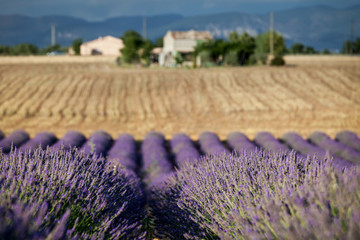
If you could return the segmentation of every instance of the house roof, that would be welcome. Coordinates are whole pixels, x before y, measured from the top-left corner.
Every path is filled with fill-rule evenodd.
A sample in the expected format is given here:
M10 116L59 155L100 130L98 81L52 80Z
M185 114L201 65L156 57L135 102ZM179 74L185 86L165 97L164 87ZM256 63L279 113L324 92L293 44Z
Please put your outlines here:
M209 40L213 39L213 37L209 31L199 31L191 30L189 31L170 31L167 33L172 35L171 36L175 39L186 39L203 40Z
M160 54L162 52L163 48L159 47L155 48L150 52L153 54Z
M102 41L108 42L112 42L114 43L121 44L122 46L123 42L122 39L114 37L110 35L106 35L108 36L100 37L99 38L86 42L84 42L83 45L86 45Z

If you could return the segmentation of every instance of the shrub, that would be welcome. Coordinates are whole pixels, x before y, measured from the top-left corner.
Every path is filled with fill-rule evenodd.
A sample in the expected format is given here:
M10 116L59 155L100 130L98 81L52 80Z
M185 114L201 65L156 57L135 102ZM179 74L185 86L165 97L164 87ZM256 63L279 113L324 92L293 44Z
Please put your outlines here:
M232 150L239 152L247 151L247 152L251 151L255 151L257 147L256 146L256 145L249 140L245 134L238 132L231 132L227 137L227 143Z
M349 131L342 131L336 134L336 140L350 147L359 152L360 152L360 139L356 134L356 133Z
M219 138L215 133L211 132L202 132L199 137L199 140L198 140L201 151L205 154L217 154L230 153L230 152L221 142Z
M330 138L329 136L322 132L313 132L309 137L309 141L324 149L329 151L331 153L338 156L347 161L351 163L358 164L360 163L360 152L357 152L357 151L341 142L338 142Z
M285 65L285 61L282 56L276 56L271 60L270 65L273 66L281 66Z
M24 228L30 233L39 233L46 234L54 231L59 220L63 219L62 228L74 229L73 236L77 236L82 239L97 238L125 239L140 238L144 235L140 229L142 225L141 221L145 217L144 206L145 202L139 179L133 173L119 167L108 168L105 159L87 155L75 150L67 151L62 149L58 150L47 148L47 150L37 149L32 153L28 151L23 152L13 151L7 156L3 154L0 155L0 207L6 214L5 219L21 219L16 221L7 221L4 229L11 229L15 227ZM44 205L43 212L38 216L28 219L28 214L32 215L33 211L29 207ZM30 225L22 223L30 220ZM14 216L8 214L15 212ZM26 214L21 218L22 212ZM36 219L36 224L31 222ZM21 208L19 212L17 205Z
M8 135L7 137L0 140L0 149L2 149L2 152L5 153L9 153L11 149L11 147L19 147L30 139L30 137L28 133L22 130L15 130L15 131Z
M177 205L188 213L193 221L198 224L200 228L214 233L222 239L358 239L360 235L360 195L360 172L359 168L346 169L344 173L336 170L329 159L305 158L297 158L295 152L278 152L258 151L256 152L226 155L211 155L203 158L195 164L189 164L174 177L173 188L180 193L177 200Z
M235 66L236 66L240 65L238 54L239 53L235 50L228 52L225 56L224 62L226 65Z
M192 161L199 158L201 156L200 155L193 142L187 135L179 133L181 134L178 134L174 135L170 142L170 144L171 150L175 158L175 162L177 167L180 168L188 161Z
M215 64L210 51L208 50L204 50L199 53L199 56L201 60L201 65L204 66L214 66Z

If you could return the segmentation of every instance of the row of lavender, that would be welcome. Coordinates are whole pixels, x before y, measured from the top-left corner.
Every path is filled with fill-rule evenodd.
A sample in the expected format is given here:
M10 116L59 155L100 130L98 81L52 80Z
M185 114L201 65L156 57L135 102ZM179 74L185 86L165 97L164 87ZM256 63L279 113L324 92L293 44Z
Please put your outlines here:
M113 140L109 134L103 131L94 132L87 140L83 134L76 131L70 131L58 140L54 134L47 132L41 132L31 139L25 131L19 130L12 133L6 137L0 131L0 147L3 153L9 153L12 146L19 148L20 151L31 149L35 149L40 146L43 150L48 146L59 149L62 145L66 151L72 147L76 147L86 154L92 153L98 155L106 156L110 159L137 173L145 171L154 165L155 158L161 168L153 171L152 175L166 174L181 166L186 160L199 158L200 155L209 154L229 153L233 150L239 152L248 151L253 151L257 148L262 148L277 151L286 151L293 148L300 156L304 156L317 154L321 158L325 156L327 152L334 158L334 162L339 165L344 166L360 163L360 139L355 133L348 131L344 131L337 134L335 140L332 139L324 133L320 132L315 132L306 140L296 133L287 133L279 140L267 132L261 132L255 137L254 141L250 141L245 135L239 132L234 132L229 134L225 143L221 142L217 135L211 132L205 132L200 135L198 142L193 142L186 134L176 134L168 143L161 133L153 132L149 133L142 142L140 151L137 143L131 135L125 134L120 135L117 139ZM153 177L149 176L147 180L150 181Z
M32 139L24 131L17 131L0 140L3 152L9 152L12 144L20 150L9 154L1 154L0 165L0 202L1 222L8 223L0 227L0 237L11 239L61 239L65 238L82 239L94 238L125 239L141 239L154 237L176 239L237 238L243 236L259 238L269 238L274 228L281 237L289 233L281 228L277 219L285 217L286 224L294 224L280 204L289 196L278 194L282 191L296 197L299 191L293 186L300 186L310 177L308 184L315 183L323 166L322 159L326 159L326 147L333 153L348 158L356 164L357 144L359 138L354 134L347 132L338 134L339 141L332 140L322 133L314 133L307 142L295 133L287 133L280 142L268 133L259 133L252 142L242 133L229 133L226 143L222 143L216 134L209 132L201 134L197 143L184 134L177 134L170 141L166 141L162 133L150 132L141 143L137 143L131 135L122 134L114 141L107 132L97 131L87 139L80 133L72 131L59 140L51 133L40 133ZM323 202L329 207L332 215L330 219L322 219L328 212L320 213L322 223L334 222L328 228L333 236L340 237L335 234L354 234L357 211L349 213L348 209L358 209L356 190L358 186L352 178L359 179L357 172L355 177L351 174L336 175L335 179L341 180L338 184L341 191L337 196L347 196L347 202L339 206L340 198L333 203L323 196L312 196L313 189L324 192L319 186L311 186L300 191L311 194L300 201L312 201ZM306 233L301 223L293 234L305 233L304 239L315 234L324 238L323 231ZM289 201L286 206L294 207L304 215L308 214L307 203L300 207ZM339 157L334 157L335 164L345 167L354 164ZM335 228L339 220L346 223L345 230ZM47 151L40 150L30 151L39 146L51 146ZM277 150L272 152L255 151L259 147ZM316 152L320 159L302 156ZM276 204L280 208L272 213L266 212ZM272 216L264 226L262 221L268 214ZM298 153L286 151L288 147L296 149ZM237 151L239 155L231 155L229 149ZM269 224L273 225L263 233L258 229L265 229ZM204 153L213 155L198 160ZM316 207L310 209L313 214L318 214ZM71 150L71 146L78 147L81 151ZM342 213L346 213L347 219L342 219ZM107 156L107 159L97 157L100 155ZM272 193L265 189L277 190ZM163 179L171 179L166 184ZM333 195L333 182L330 186ZM308 218L310 224L314 219ZM325 177L334 177L330 174Z

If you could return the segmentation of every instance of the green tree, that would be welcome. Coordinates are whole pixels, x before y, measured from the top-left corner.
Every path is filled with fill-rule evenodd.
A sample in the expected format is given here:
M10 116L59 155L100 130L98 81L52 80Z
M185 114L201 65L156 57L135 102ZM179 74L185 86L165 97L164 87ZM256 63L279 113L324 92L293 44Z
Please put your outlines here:
M147 63L145 64L150 64L150 60L151 52L154 47L153 43L148 39L144 40L140 50L141 50L141 59L142 59Z
M235 32L231 32L228 37L229 41L227 48L226 47L225 63L229 65L242 65L249 64L249 60L250 56L254 53L255 47L255 39L247 33L245 32L241 35Z
M270 32L267 32L263 34L259 34L255 39L256 46L255 51L255 56L257 60L257 61L261 61L264 65L266 63L267 57L270 52ZM284 39L280 33L274 32L274 55L277 56L281 56L286 53L287 50L286 47Z
M353 45L353 52L356 54L360 54L360 38L356 38L356 39Z
M221 39L217 39L215 40L211 40L204 42L202 42L195 47L195 57L202 52L208 52L204 55L206 55L210 62L219 63L226 53L227 52L228 44L225 40Z
M348 40L344 42L341 52L345 54L351 54L349 53L358 54L360 53L360 38L355 38L357 39L353 42Z
M23 44L19 44L12 47L11 47L10 51L10 55L36 55L40 53L40 51L38 47L32 44L24 43Z
M328 49L324 49L322 52L322 54L327 55L331 54L331 53Z
M77 38L72 42L72 46L73 50L76 55L80 55L80 47L83 42L83 39L81 38Z
M304 45L300 43L295 43L290 47L289 52L293 54L300 54L304 53Z
M11 53L11 48L8 46L4 45L0 45L0 55L10 55Z
M230 43L234 42L238 42L240 37L238 33L235 31L233 31L229 33L228 38L228 39Z
M343 44L343 46L341 52L341 53L348 54L352 51L350 50L352 46L352 45L351 41L345 41Z
M40 51L44 54L55 51L61 51L62 49L61 45L57 44L54 45L45 47L45 48Z
M135 31L131 30L125 32L123 36L121 37L125 45L123 49L121 49L122 57L123 61L127 63L136 63L140 61L140 56L139 51L140 49L143 45L144 41L141 35Z
M313 47L307 46L306 46L304 50L304 53L307 54L316 54L317 52Z
M155 46L153 47L163 47L163 37L159 37L161 38L157 38L155 42Z

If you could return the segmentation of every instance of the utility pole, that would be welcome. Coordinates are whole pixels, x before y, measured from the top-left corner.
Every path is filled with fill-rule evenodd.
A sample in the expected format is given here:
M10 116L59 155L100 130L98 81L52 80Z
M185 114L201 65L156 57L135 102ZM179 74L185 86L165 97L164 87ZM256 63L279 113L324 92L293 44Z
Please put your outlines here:
M144 15L143 20L143 38L146 39L146 18Z
M55 25L51 25L51 45L54 46L55 44Z
M272 57L274 54L274 28L273 24L274 25L273 13L271 10L270 15L270 53Z

